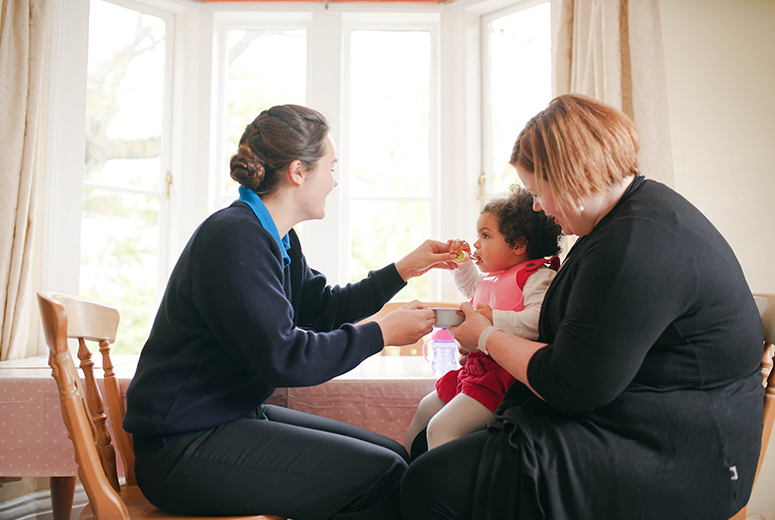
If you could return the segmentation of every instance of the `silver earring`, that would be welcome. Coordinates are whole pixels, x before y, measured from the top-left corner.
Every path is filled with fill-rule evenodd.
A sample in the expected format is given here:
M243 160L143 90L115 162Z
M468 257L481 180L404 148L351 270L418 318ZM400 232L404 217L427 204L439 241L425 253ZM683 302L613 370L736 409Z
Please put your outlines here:
M583 213L585 209L581 202L580 198L577 202L578 204L578 208L577 208L579 213Z

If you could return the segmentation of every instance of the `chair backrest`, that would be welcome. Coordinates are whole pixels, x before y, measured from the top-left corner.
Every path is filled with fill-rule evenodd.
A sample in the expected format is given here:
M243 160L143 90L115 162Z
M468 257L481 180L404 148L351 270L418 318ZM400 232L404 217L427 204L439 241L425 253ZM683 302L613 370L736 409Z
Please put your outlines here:
M775 352L775 299L774 294L758 294L754 297L761 316L764 334L764 352L762 360L762 367L763 385L766 389L764 400L764 423L761 448L756 474L757 479L761 468L773 430L773 424L775 420L775 377L773 369L773 356Z
M402 346L385 345L380 355L389 355L412 356L422 355L422 346L426 338L424 337L413 344ZM409 302L404 301L389 301L376 313L358 323L365 323L378 320ZM447 307L456 308L460 305L457 303L445 302L423 302L432 307Z
M114 518L129 519L129 512L120 497L115 453L107 427L104 403L93 373L91 354L86 342L97 342L102 356L111 422L122 455L127 482L134 484L134 459L130 438L121 425L124 412L123 401L110 358L110 344L115 341L119 320L118 309L68 295L38 293L38 300L44 332L50 350L49 363L59 391L63 419L74 447L79 476L97 518ZM68 338L76 338L78 342L78 355L85 380L82 384L68 346Z

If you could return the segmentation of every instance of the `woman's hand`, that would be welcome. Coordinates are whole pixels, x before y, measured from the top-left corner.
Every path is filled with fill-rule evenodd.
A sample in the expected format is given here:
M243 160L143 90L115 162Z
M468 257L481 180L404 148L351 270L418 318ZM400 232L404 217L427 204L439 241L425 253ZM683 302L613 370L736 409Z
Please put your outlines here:
M432 268L455 269L459 266L453 260L455 255L451 253L448 244L442 242L431 240L425 240L420 246L400 260L395 263L397 271L404 281L424 274Z
M412 344L431 332L434 324L436 323L435 312L426 305L417 300L413 300L377 321L381 329L385 346L400 346Z
M529 340L498 330L491 337L488 341L488 349L492 358L502 367L518 380L526 385L540 398L540 394L533 390L527 378L527 367L534 353L542 348L547 344ZM464 302L460 306L466 317L464 322L456 327L450 327L449 331L462 347L469 352L478 352L478 341L481 334L491 323L487 318L473 308L470 303Z
M492 309L489 305L483 304L478 304L476 307L476 311L483 316L489 321L489 325L492 325ZM470 352L461 346L458 349L458 361L461 366L464 365L467 359L469 353ZM476 342L478 347L478 337ZM458 313L462 313L459 310Z
M472 305L468 302L464 302L459 306L465 316L465 321L460 325L456 327L451 327L448 329L451 334L466 351L475 353L478 349L478 343L479 337L484 329L493 324L483 315L474 309Z

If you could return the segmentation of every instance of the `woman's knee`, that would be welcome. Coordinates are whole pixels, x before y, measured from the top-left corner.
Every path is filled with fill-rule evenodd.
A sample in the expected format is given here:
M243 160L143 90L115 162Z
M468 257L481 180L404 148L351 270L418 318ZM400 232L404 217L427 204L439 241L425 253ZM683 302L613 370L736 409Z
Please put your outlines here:
M406 460L400 455L388 450L385 450L378 459L372 459L372 467L373 469L372 476L365 475L364 478L371 479L374 483L375 488L380 488L385 491L399 488L404 475L408 467Z
M443 470L447 466L438 457L434 457L438 452L429 452L419 458L409 466L402 480L400 499L402 520L419 520L467 518L466 513L460 510L459 495L467 490L458 487L456 483L450 480L450 473L454 474L456 471Z
M487 437L485 430L448 443L417 458L408 468L401 483L401 500L402 516L403 520L460 519L470 518L472 495L482 448Z
M436 495L437 491L435 484L434 465L425 463L430 454L425 454L412 463L406 471L401 482L400 497L402 516L403 519L423 518L426 513L426 509L428 505L429 498Z

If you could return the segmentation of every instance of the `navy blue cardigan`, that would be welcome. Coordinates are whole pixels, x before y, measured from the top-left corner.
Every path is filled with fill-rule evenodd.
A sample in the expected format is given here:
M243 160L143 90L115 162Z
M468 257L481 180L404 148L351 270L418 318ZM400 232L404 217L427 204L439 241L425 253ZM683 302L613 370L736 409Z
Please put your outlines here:
M392 264L370 273L365 280L342 287L328 286L324 276L308 267L295 232L291 229L290 265L284 268L279 247L245 203L238 201L209 217L194 233L175 266L148 339L140 355L136 374L128 389L124 429L137 436L170 435L203 430L240 418L265 401L277 387L309 386L319 384L348 371L383 348L382 332L375 322L356 327L351 324L379 310L381 306L406 285Z

